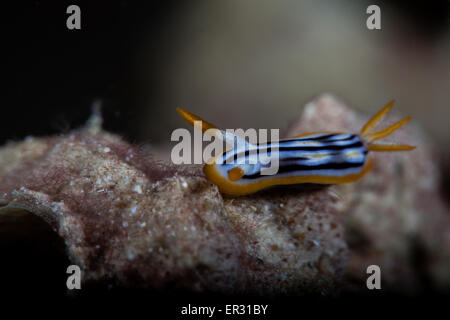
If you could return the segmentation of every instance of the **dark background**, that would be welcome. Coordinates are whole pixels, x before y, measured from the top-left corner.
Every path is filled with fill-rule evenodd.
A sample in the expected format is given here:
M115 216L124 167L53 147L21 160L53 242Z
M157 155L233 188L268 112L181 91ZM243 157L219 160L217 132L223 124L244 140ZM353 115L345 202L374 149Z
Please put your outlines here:
M169 18L176 5L171 1L150 1L130 3L126 1L28 1L8 5L2 18L3 30L7 32L3 42L2 51L6 53L2 69L6 68L4 97L2 107L3 112L8 114L8 122L1 126L1 142L11 139L21 139L29 135L45 135L64 132L84 124L90 114L93 101L100 98L103 103L103 112L107 129L124 134L134 140L140 138L134 122L139 116L140 106L137 98L141 86L139 82L139 54L143 36L155 39L153 55L146 58L153 60L154 79L145 87L155 98L160 90L158 77L163 71L161 67L165 54L158 51L158 43L171 40L162 38L160 27ZM80 5L82 26L81 30L67 30L66 25L66 8L71 4Z
M315 94L326 91L336 92L349 102L365 110L376 110L389 100L403 94L399 91L369 93L377 88L361 88L356 85L358 81L339 69L336 82L327 82L331 72L316 67L310 72L297 70L302 82L291 99L291 91L279 92L279 97L266 99L261 91L276 91L258 83L257 77L274 78L274 73L267 69L256 75L248 70L248 86L237 92L233 87L223 89L223 83L218 82L223 73L222 65L230 50L230 56L238 56L231 63L249 54L241 41L252 38L258 47L271 46L281 40L273 37L294 32L286 26L281 26L269 18L262 25L272 25L282 31L268 36L252 31L248 38L223 41L221 60L213 61L205 67L194 60L199 53L214 45L211 40L227 34L235 15L237 23L242 20L251 25L253 18L272 10L270 4L262 7L254 6L228 8L225 15L223 5L206 5L207 1L153 1L142 2L120 1L24 1L2 5L2 51L7 55L2 59L3 83L1 141L19 140L29 135L38 136L66 132L85 123L90 114L93 101L99 98L103 104L104 125L106 129L123 135L132 142L164 144L168 142L171 130L181 124L173 110L180 105L190 107L213 119L239 119L220 122L226 124L265 126L274 127L274 108L279 115L275 125L283 125L299 113L298 108ZM413 83L420 72L409 74L421 61L426 67L434 57L429 52L449 39L450 1L376 1L382 9L382 31L365 31L366 8L370 1L342 0L342 11L355 14L356 24L367 41L375 42L381 56L385 47L389 48L388 57L399 55L399 61L408 60L410 54L417 55L401 69L403 84L408 97L398 102L403 112L409 112L424 125L441 141L450 142L449 129L442 129L442 123L436 123L442 116L430 117L431 110L446 112L449 102L442 98L429 105L413 105L434 88L442 95L442 88L450 89L450 83L443 83L450 71L450 66L435 66L444 77L435 76L436 85L425 76L423 82L430 85L417 92L410 92L421 83ZM316 1L299 8L299 20L309 16L325 18L310 28L327 24L333 14L328 1ZM66 7L75 3L81 7L81 30L67 30L66 25ZM332 38L344 42L356 52L359 39L349 39L344 30L339 30ZM299 31L298 45L280 51L305 50L312 42L302 38L301 30L308 30L308 20ZM333 33L333 25L330 21L331 26L318 31L317 41L326 41L327 33ZM285 68L274 53L264 65ZM192 75L182 68L177 76L176 64L191 65L197 75ZM194 48L194 59L181 57L186 46ZM191 95L177 89L177 82L187 83ZM287 8L273 4L273 9L282 17ZM367 67L384 72L390 67L376 64ZM304 84L309 78L317 77L320 82L313 85ZM232 68L231 75L239 79L243 75ZM344 64L350 62L339 58L332 65ZM338 22L343 13L336 11L335 16ZM345 87L341 85L347 81L356 81ZM219 32L215 25L217 20L221 21ZM251 60L259 59L252 50ZM202 78L191 83L190 77ZM371 73L366 78L373 78L378 75ZM282 79L289 84L292 79Z

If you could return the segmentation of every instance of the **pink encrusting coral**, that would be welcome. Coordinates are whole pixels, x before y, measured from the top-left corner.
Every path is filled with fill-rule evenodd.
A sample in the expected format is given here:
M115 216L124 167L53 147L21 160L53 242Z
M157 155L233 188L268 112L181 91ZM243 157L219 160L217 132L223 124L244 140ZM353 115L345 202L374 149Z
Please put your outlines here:
M205 180L200 166L177 166L155 160L148 151L130 144L92 124L88 127L57 137L30 138L18 143L10 143L0 149L0 213L19 207L42 218L64 239L69 260L82 268L85 283L112 284L119 287L143 287L164 290L174 288L205 292L271 294L318 292L323 293L336 293L349 278L357 279L365 289L365 270L369 264L380 264L387 283L402 287L413 285L417 275L410 257L414 253L413 240L429 253L430 260L424 261L425 268L436 282L449 285L450 260L447 253L437 250L437 246L450 248L448 213L437 193L436 168L421 137L412 130L398 135L400 142L418 144L418 151L404 155L378 154L374 160L374 169L359 183L318 188L274 188L248 196L235 198L222 196L216 186ZM324 129L358 129L365 120L333 97L325 94L307 105L303 116L290 127L289 134Z

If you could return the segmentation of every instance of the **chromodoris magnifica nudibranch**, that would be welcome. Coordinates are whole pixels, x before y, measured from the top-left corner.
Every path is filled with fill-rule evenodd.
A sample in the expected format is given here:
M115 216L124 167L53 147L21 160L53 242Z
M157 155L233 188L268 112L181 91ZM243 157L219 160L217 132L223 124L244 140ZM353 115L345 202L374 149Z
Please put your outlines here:
M204 167L204 172L207 179L217 185L221 192L232 195L244 195L253 193L270 186L292 184L310 183L319 184L336 184L356 181L365 175L370 169L369 151L405 151L412 150L416 147L407 145L377 144L373 141L386 137L406 123L412 118L408 117L382 130L373 132L376 126L393 106L395 101L391 101L365 124L359 134L323 132L307 133L290 138L263 144L252 144L240 137L228 133L224 130L220 130L222 139L228 144L234 146L207 163ZM261 169L270 165L257 160L251 163L251 157L258 157L259 151L266 151L269 155L271 150L278 150L278 171L273 175L261 175ZM209 129L219 129L195 115L178 107L177 110L184 119L193 126L195 121L201 121L201 130L205 133ZM245 140L237 148L234 143L238 139ZM231 163L226 159L234 159Z

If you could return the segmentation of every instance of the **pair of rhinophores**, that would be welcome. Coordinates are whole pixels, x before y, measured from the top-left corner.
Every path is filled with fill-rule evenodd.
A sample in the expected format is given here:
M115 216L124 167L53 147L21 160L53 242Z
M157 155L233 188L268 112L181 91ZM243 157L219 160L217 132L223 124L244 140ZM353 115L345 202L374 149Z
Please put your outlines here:
M220 137L229 145L234 146L205 164L204 173L207 179L217 185L221 192L232 195L245 195L253 193L270 186L280 185L309 183L318 184L336 184L356 181L361 178L370 170L371 164L369 159L367 158L369 151L406 151L415 149L415 147L407 145L377 144L373 141L386 137L411 120L410 116L382 130L374 132L374 128L381 122L395 102L391 101L365 124L359 134L324 132L306 133L290 138L264 144L251 144L241 137L235 135L231 135L224 130L220 130ZM269 165L260 163L248 164L251 151L268 151L278 149L279 170L275 175L262 175L260 170ZM201 128L204 133L209 129L219 129L195 115L185 110L177 108L178 113L190 124L194 125L194 121L201 121ZM242 142L236 145L235 140ZM231 158L235 161L224 161Z

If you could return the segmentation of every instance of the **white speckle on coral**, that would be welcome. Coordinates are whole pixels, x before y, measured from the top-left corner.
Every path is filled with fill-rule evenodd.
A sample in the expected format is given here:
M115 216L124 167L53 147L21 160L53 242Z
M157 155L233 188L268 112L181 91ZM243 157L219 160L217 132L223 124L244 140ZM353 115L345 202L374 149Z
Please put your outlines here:
M365 193L364 195L363 193L364 200L365 202L370 203L376 203L378 200L378 196L374 193Z
M123 221L122 224L122 225L124 228L128 227L128 222L127 221Z
M280 203L280 205L279 205L282 209L284 206L284 204Z
M139 194L142 194L142 189L141 185L136 185L133 187L133 191L134 191Z
M185 181L182 182L182 187L186 189L188 186L187 182Z
M112 150L108 147L106 147L102 150L106 153L107 153L111 151Z
M295 245L292 243L288 243L288 247L292 249L293 248L295 248Z
M135 257L134 251L133 253L131 250L127 252L127 257L129 260L133 260Z
M146 226L146 222L143 222L139 224L141 226L139 227L143 227L142 228Z
M195 232L196 231L196 227L195 226L191 226L191 231Z
M100 245L96 245L95 248L98 249L100 248Z
M175 237L175 235L176 235L174 231L172 231L172 233L171 231L169 235L173 237Z
M313 244L317 247L320 246L319 242L315 240L312 240Z
M135 215L136 214L136 210L137 208L138 207L134 206L130 208L130 211L131 215Z

